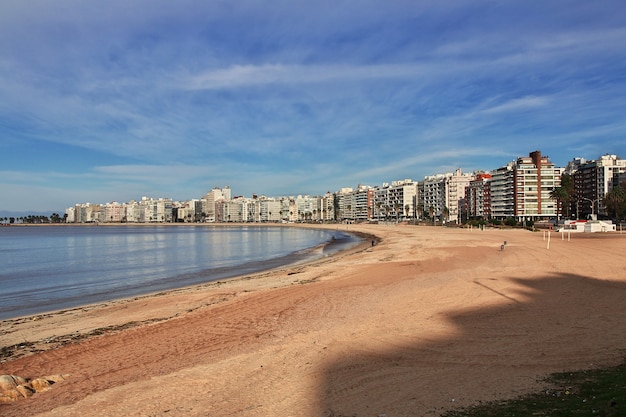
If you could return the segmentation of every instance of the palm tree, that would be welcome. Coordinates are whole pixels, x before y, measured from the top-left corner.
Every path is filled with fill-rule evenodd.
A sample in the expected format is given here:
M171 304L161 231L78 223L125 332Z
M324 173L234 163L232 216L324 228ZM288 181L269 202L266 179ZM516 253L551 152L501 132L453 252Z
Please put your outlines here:
M446 223L448 220L450 215L450 211L448 207L446 205L443 210L444 220Z
M557 221L559 221L562 213L562 209L565 201L569 201L568 191L561 186L554 189L550 192L550 197L556 200L556 209Z
M606 195L603 199L608 215L617 219L621 219L626 218L626 182L622 182L621 184L615 187L610 191Z
M433 223L434 225L435 223L435 217L434 219L435 208L432 204L429 208L429 215Z

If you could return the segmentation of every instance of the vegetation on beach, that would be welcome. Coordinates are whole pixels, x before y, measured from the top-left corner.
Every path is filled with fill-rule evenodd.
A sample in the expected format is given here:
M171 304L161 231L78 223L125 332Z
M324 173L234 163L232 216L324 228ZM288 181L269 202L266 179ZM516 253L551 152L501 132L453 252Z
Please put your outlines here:
M615 417L626 415L626 361L620 365L609 368L560 373L552 375L545 380L547 387L540 392L506 401L498 401L486 403L460 410L449 411L441 417L487 417L530 416L566 417L585 416Z

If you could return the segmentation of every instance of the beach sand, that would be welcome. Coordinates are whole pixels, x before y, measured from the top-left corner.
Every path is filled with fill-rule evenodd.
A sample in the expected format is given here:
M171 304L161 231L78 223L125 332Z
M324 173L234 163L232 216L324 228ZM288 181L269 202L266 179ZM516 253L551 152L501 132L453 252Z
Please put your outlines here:
M404 225L336 225L330 227L376 235L381 241L306 265L292 266L226 281L48 314L0 322L0 346L25 345L0 362L0 373L32 378L57 374L71 374L49 390L17 402L0 405L1 416L74 416L97 415L173 416L436 416L445 411L491 400L510 398L545 387L540 378L554 372L620 364L626 355L626 234L571 234L571 241L552 231L549 247L544 233L515 230L476 230Z

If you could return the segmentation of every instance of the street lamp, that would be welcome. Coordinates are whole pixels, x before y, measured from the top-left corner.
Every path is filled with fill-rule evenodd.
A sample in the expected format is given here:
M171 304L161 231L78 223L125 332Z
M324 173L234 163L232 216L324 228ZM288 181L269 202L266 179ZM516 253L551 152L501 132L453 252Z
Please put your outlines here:
M591 199L583 197L580 197L581 200L586 200L590 202L591 204L591 209L592 213L591 214L593 220L595 217L595 210L594 210L596 202L600 199Z

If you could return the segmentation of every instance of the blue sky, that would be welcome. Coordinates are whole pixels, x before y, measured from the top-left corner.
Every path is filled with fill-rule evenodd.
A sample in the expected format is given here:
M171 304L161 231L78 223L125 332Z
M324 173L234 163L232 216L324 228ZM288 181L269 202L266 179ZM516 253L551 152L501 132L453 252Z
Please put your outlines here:
M576 156L593 159L610 152L626 159L626 3L619 1L368 1L189 1L133 0L115 1L27 0L0 4L0 211L60 211L78 202L126 201L144 196L196 199L215 186L231 186L234 195L315 195L361 184L375 185L405 178L415 179L460 168L465 171L494 169L538 149L560 167Z

